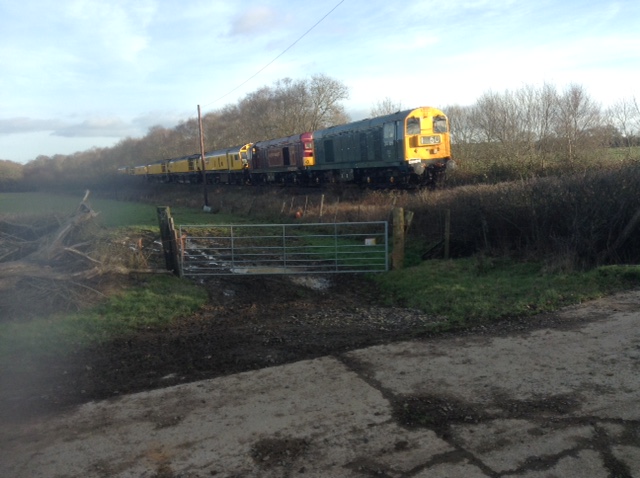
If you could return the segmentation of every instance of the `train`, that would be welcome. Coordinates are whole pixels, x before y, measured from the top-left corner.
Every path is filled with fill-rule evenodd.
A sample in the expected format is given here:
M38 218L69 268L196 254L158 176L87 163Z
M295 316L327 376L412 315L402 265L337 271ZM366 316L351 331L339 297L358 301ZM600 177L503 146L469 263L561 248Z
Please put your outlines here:
M315 186L336 183L351 183L368 186L391 187L433 187L455 163L452 158L449 122L445 113L435 107L420 107L281 138L254 142L208 152L161 160L152 163L121 168L120 172L135 176L142 176L150 181L182 183L196 183L254 185L269 184Z

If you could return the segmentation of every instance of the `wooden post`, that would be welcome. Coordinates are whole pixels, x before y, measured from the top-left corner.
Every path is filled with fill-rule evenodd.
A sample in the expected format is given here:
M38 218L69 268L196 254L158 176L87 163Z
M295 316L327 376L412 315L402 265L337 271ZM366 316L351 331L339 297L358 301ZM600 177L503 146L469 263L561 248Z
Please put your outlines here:
M404 230L405 234L405 236L408 235L409 229L411 225L414 216L414 212L412 211L406 211L404 215L405 226Z
M175 275L180 276L180 263L178 253L177 235L171 215L169 207L157 207L157 216L158 218L163 249L165 259L166 269L173 272Z
M391 257L392 269L395 270L403 269L405 238L404 215L403 208L393 208L393 249Z
M445 220L444 243L444 259L448 260L450 255L450 234L451 216L451 212L448 208L445 213Z

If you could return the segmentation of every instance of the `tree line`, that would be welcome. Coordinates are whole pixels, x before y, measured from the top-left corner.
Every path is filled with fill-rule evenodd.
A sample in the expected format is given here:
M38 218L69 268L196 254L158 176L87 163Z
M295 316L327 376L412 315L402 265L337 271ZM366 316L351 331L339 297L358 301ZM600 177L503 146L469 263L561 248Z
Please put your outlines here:
M639 158L638 147L640 143L640 108L637 99L622 99L605 109L591 98L581 85L572 84L562 91L551 85L546 84L540 87L526 86L514 91L484 93L473 106L449 106L445 111L450 117L453 140L458 158L462 160L479 161L494 165L509 163L527 165L537 174L544 173L546 169L557 170L575 169L582 164L588 164L602 157L608 148L624 148L621 158Z
M637 148L640 144L640 109L637 99L623 99L606 109L593 100L581 85L573 84L561 91L548 83L540 87L526 86L514 91L486 92L471 106L450 105L441 107L450 118L454 156L460 165L481 163L486 165L525 164L537 175L560 165L576 165L602 154L604 148L622 148L626 157L638 157ZM307 79L294 80L285 78L248 94L235 104L230 104L203 116L204 144L207 151L319 129L351 121L342 102L349 98L349 89L342 82L324 75L314 75ZM110 148L94 148L69 155L40 156L22 167L21 176L12 162L0 162L0 187L6 190L12 186L34 188L55 184L90 188L114 175L119 167L142 164L199 152L199 130L197 118L191 118L172 128L154 126L141 138L125 138ZM388 97L371 107L371 117L403 109L401 105Z

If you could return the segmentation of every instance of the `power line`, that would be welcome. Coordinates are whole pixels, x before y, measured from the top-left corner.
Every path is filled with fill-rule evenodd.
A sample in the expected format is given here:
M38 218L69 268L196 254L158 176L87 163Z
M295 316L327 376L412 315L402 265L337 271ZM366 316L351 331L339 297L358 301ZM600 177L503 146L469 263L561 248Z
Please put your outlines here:
M285 49L268 63L251 76L237 86L220 97L202 106L207 106L217 102L229 95L243 86L258 75L272 64L289 50L295 45L318 25L335 10L344 2L344 0L340 0L336 5L305 32Z

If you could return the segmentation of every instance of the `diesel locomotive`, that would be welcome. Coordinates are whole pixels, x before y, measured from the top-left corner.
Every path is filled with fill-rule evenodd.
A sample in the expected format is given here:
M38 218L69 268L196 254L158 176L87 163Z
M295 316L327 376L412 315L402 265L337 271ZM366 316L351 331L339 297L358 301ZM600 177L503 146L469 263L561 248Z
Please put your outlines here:
M383 187L413 187L434 186L447 169L453 166L448 118L441 110L431 107L420 107L386 115L281 138L251 143L205 153L203 157L197 154L127 168L122 172L145 177L150 181L197 183L205 180L209 183L240 184L277 184L320 185L340 182Z

